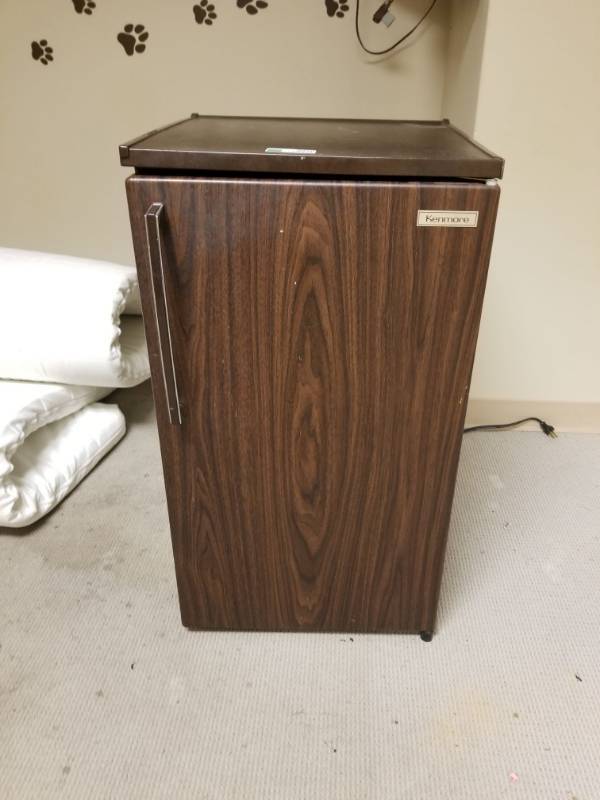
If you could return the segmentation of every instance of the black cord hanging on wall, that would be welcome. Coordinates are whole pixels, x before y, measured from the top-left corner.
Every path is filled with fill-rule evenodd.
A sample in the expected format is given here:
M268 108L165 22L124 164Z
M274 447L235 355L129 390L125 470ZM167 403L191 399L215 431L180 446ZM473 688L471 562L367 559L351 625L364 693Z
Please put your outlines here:
M362 49L370 55L384 55L391 52L410 37L423 23L429 15L437 3L437 0L433 0L423 15L411 29L387 48L380 50L370 50L364 43L361 36L359 20L360 8L360 0L356 0L355 29L357 39ZM373 17L374 22L381 22L389 11L392 0L385 2L378 8Z

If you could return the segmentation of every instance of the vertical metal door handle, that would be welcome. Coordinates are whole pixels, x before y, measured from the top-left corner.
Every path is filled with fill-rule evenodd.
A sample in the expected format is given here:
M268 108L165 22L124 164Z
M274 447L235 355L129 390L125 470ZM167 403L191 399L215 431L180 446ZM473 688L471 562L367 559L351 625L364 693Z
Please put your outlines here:
M176 379L173 352L173 345L169 322L169 314L165 287L164 260L160 222L164 207L162 203L153 203L145 214L145 222L150 273L154 305L154 310L163 378L170 423L180 425L182 422L179 395Z

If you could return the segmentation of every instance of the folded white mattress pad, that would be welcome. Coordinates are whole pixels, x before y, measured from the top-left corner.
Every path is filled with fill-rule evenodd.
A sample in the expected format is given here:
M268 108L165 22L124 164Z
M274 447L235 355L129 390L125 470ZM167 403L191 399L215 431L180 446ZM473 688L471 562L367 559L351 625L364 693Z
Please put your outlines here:
M121 439L125 432L125 419L117 406L95 402L112 391L106 388L14 381L0 381L0 527L21 527L33 523L54 508L92 469L103 456Z
M0 248L0 378L36 381L48 381L87 386L124 387L136 385L149 377L149 365L142 321L138 283L135 268L101 261L29 251Z

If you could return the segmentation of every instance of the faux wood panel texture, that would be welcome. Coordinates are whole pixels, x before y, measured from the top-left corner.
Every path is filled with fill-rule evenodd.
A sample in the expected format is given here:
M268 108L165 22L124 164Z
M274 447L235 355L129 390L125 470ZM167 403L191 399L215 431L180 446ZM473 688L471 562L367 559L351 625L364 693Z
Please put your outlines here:
M128 196L149 344L182 617L187 627L207 629L416 632L434 627L464 417L499 192L498 187L477 184L133 177L128 180ZM177 379L182 405L182 426L169 424L152 305L143 215L153 202L164 203L164 258ZM417 209L479 210L478 228L416 228Z

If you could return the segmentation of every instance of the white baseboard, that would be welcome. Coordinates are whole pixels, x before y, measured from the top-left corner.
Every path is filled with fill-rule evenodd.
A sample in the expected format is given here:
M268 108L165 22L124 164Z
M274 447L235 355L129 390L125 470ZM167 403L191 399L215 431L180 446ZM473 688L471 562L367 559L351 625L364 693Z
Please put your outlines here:
M558 432L583 432L596 433L600 432L600 403L554 402L493 399L469 397L465 427L487 424L495 424L514 421L529 416L537 416L552 424ZM522 426L520 430L540 430L536 423L529 423Z

